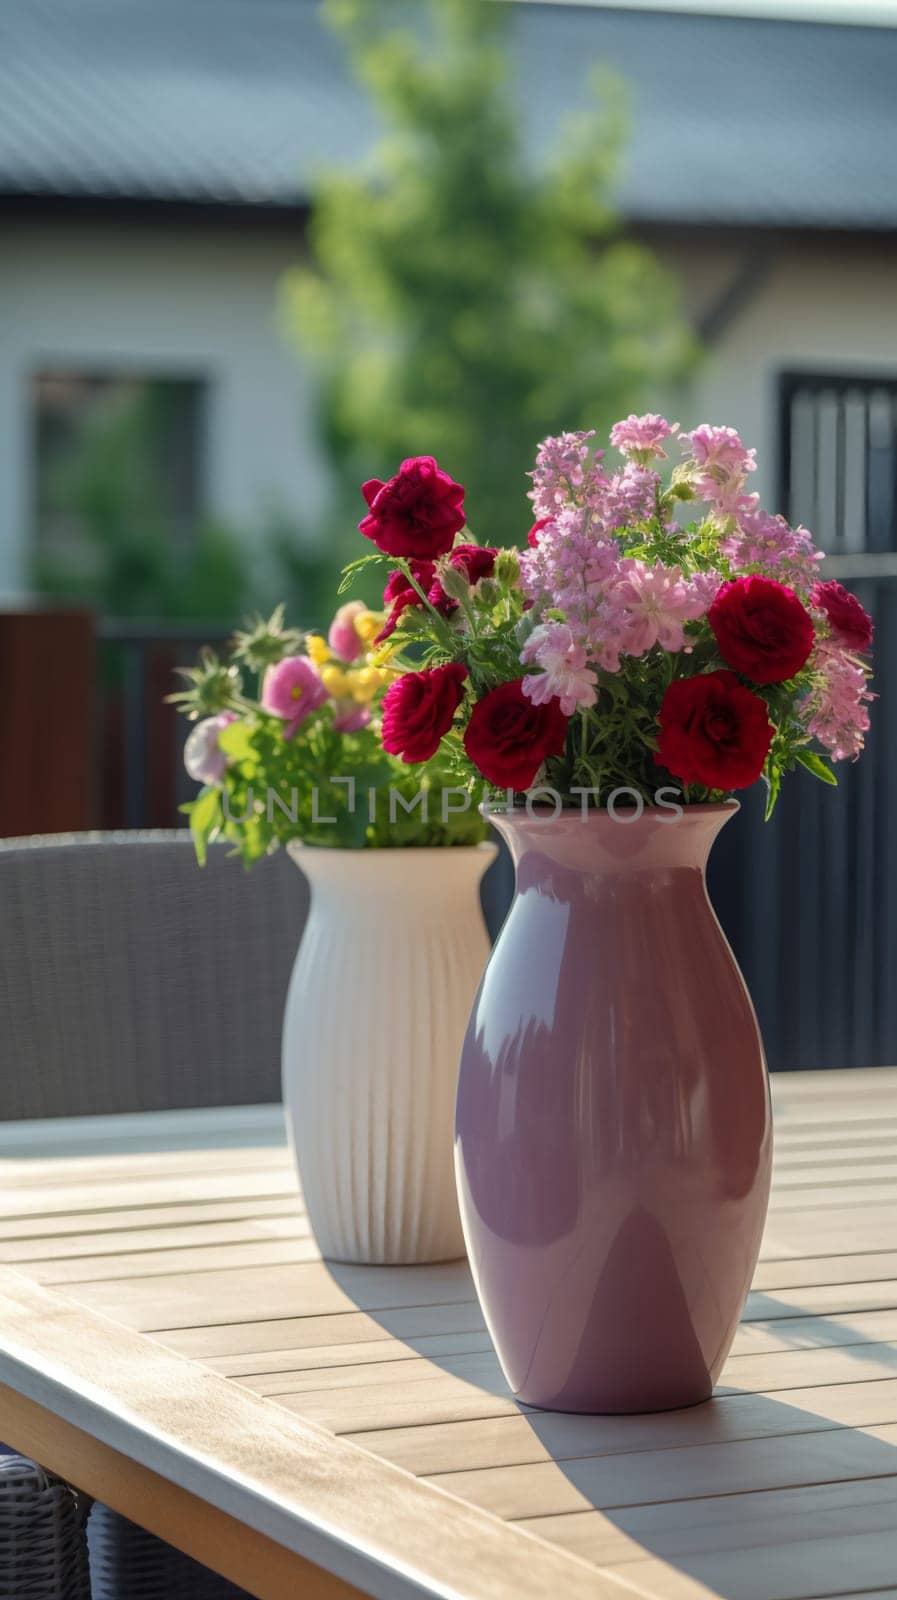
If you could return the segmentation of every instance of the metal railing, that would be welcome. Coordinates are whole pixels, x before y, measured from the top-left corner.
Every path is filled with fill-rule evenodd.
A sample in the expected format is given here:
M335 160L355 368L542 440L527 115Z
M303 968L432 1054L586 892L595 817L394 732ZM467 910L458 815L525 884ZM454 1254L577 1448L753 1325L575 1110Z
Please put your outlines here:
M135 828L176 826L180 820L177 808L197 790L183 769L182 750L187 730L184 720L165 698L179 686L175 668L192 663L204 643L219 650L233 634L233 625L203 622L175 624L105 619L97 625L100 689L97 765L98 771L98 802L103 826Z

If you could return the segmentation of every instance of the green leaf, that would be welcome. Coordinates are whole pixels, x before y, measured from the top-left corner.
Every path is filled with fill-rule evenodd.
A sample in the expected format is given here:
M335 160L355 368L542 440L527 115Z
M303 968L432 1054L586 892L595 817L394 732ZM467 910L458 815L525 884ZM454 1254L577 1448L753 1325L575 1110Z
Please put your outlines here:
M777 765L763 775L767 785L767 801L765 811L765 821L769 821L773 813L779 794L781 783L781 770Z
M198 862L202 866L206 865L208 843L220 828L222 819L221 796L217 788L205 787L189 808L190 829Z
M828 763L816 753L807 749L799 749L794 752L797 762L818 779L829 786L838 786L838 778Z
M218 747L232 759L240 761L257 760L257 753L253 743L253 732L244 722L238 721L225 726L218 735Z
M352 586L358 573L364 568L373 563L381 563L386 559L382 553L372 553L359 558L347 564L342 570L342 575L337 594L343 594Z

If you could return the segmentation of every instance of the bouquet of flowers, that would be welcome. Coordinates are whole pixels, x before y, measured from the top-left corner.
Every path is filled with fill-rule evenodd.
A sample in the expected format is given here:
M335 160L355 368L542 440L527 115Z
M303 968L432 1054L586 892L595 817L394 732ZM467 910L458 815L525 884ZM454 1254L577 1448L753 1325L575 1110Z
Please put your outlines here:
M405 763L438 761L469 787L563 806L668 805L671 792L687 803L718 801L764 777L770 814L784 774L800 765L826 783L836 783L831 762L858 757L868 725L870 620L858 600L838 583L819 581L820 555L808 531L764 510L747 487L756 459L732 428L702 425L687 434L653 413L618 422L609 435L620 462L610 467L585 431L545 439L538 451L530 496L535 516L523 553L476 544L466 525L463 489L428 456L405 460L393 479L363 484L368 513L358 526L378 550L347 567L343 587L370 561L392 563L383 597L385 619L374 640L389 643L399 673L384 692L382 748ZM678 460L663 472L674 447Z
M424 771L410 768L385 751L380 735L380 707L385 689L399 674L389 663L390 649L372 650L372 640L384 629L385 617L352 600L338 609L326 636L284 628L282 607L237 635L225 660L205 648L196 666L180 670L188 687L171 697L194 724L183 753L188 774L204 787L185 807L199 860L204 862L209 841L220 837L232 842L248 866L289 839L342 848L479 843L486 830L481 818L450 788L451 776L438 759Z

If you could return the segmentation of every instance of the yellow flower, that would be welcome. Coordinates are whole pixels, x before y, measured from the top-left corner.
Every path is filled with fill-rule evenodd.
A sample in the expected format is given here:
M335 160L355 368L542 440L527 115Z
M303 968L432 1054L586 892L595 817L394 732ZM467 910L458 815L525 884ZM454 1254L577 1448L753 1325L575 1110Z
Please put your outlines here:
M336 698L344 698L350 693L351 677L342 668L334 664L326 664L321 667L320 672L321 679L328 694Z
M358 638L365 644L371 644L383 625L385 618L384 614L366 610L355 616L353 624Z
M306 641L306 653L311 661L320 666L330 660L331 652L327 642L322 635L311 634Z
M366 703L375 697L388 678L389 674L376 667L366 667L353 674L350 680L350 691L354 700L359 703Z

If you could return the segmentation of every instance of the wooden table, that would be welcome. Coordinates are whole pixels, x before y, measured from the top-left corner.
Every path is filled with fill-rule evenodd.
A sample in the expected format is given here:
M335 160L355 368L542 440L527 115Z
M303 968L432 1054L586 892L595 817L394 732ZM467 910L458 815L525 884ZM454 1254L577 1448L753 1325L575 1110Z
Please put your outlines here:
M782 1076L774 1081L778 1145L773 1205L756 1282L717 1399L687 1412L627 1418L590 1418L524 1411L511 1400L490 1347L465 1264L400 1269L324 1266L309 1236L278 1114L269 1108L0 1129L0 1437L267 1600L438 1595L477 1600L616 1600L627 1593L674 1599L710 1594L740 1600L897 1593L897 1070Z

